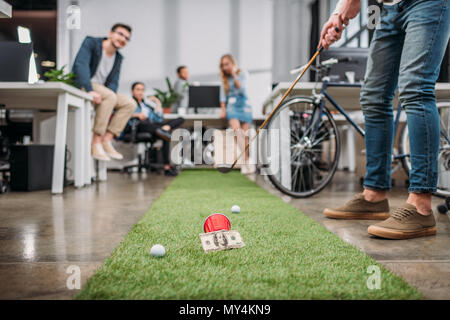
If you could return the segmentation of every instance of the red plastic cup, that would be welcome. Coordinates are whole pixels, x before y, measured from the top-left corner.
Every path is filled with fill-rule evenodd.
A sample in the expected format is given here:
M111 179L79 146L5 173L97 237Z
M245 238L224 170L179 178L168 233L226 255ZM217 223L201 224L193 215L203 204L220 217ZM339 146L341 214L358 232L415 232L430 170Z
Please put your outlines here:
M204 232L207 233L222 230L227 230L227 231L231 229L231 225L230 221L228 217L222 214L218 213L210 215L205 221L204 224Z

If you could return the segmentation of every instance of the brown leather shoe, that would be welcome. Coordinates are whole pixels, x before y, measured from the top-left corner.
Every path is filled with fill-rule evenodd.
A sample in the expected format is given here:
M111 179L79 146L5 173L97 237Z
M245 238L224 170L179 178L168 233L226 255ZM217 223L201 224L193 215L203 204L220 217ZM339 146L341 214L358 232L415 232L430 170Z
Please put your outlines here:
M406 203L401 207L397 208L392 214L390 218L384 221L368 227L368 232L369 234L380 237L390 239L407 239L425 236L436 235L436 224L433 212L430 215L426 216L419 214L415 206L408 203Z
M361 192L360 194L355 195L353 199L349 201L344 205L340 207L336 208L326 208L324 211L324 215L327 217L337 219L350 219L373 220L384 220L390 217L389 210L389 204L387 199L377 202L370 202L365 200L364 196Z

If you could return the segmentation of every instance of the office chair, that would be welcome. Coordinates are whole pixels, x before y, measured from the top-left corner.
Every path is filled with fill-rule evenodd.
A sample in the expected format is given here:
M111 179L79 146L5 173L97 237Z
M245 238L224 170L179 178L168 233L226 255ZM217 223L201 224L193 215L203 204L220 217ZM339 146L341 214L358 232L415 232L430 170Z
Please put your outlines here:
M138 150L138 163L133 165L125 166L122 170L123 174L125 172L129 174L133 172L132 168L138 168L138 172L142 172L144 169L147 170L160 172L162 170L162 166L155 163L157 151L154 145L158 139L148 132L137 132L137 128L140 120L138 119L131 119L131 124L125 134L121 138L122 141L126 143L131 143L143 146L143 151Z

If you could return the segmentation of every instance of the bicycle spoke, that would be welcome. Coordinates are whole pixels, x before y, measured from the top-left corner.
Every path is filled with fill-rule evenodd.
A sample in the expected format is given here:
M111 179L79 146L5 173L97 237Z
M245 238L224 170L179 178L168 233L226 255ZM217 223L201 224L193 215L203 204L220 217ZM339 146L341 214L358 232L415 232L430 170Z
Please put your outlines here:
M295 190L295 187L297 182L297 178L298 170L299 166L297 166L297 168L295 170L294 174L291 178L293 179L292 183L291 188Z
M303 190L304 189L301 187L305 185L306 187L306 183L304 183L303 169L300 173L301 178L300 181L300 186L299 190Z
M312 165L320 172L325 170L322 170L313 163L315 162L312 162Z
M327 131L328 136L324 136L319 139L320 140L315 141L315 143L311 145L311 147L315 147L316 146L330 136L332 135L328 132Z
M301 138L297 135L294 134L296 134L294 130L291 130L291 138L295 138L296 139L295 143L299 143L301 142Z

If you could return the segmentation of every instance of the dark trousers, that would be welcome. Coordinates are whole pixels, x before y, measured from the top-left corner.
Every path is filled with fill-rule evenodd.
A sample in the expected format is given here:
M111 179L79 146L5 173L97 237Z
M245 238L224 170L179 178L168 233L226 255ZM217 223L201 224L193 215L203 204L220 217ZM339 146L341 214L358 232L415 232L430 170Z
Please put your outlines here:
M143 121L140 121L137 127L137 132L148 132L157 137L156 130L166 125L168 125L171 127L170 132L179 127L184 123L184 119L180 117L172 120L167 120L160 123L155 122L151 122L147 120ZM163 140L163 144L162 151L163 156L164 164L170 164L170 141Z

